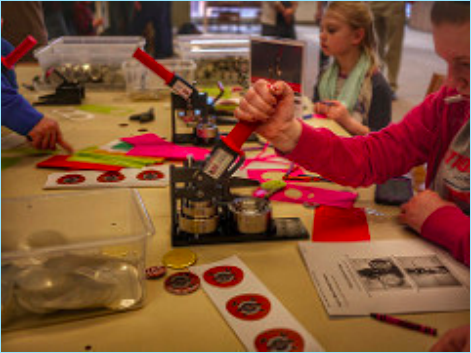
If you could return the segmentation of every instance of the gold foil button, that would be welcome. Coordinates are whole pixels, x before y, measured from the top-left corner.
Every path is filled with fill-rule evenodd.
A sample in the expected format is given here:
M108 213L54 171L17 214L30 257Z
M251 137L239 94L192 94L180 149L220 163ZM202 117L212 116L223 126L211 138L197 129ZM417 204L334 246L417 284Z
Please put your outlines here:
M197 258L196 254L192 251L187 249L175 249L170 251L163 256L163 264L167 267L174 269L181 270L179 269L184 269L191 266L196 262Z

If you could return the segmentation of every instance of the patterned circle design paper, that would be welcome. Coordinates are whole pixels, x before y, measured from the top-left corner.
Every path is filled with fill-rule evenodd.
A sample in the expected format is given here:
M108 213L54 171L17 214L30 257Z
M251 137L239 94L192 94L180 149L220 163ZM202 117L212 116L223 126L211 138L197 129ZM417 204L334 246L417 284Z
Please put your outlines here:
M173 294L180 295L184 295L192 293L196 291L200 286L200 280L198 276L192 273L188 272L179 272L174 274L167 278L165 282L165 286L166 290Z
M237 318L250 321L257 320L264 318L269 312L271 308L271 305L268 299L261 295L257 294L242 294L244 295L239 295L229 300L226 304L227 311Z
M161 172L156 170L147 170L142 172L137 175L137 179L142 180L156 180L164 178L164 173Z
M104 173L97 178L98 183L99 182L106 183L115 182L119 182L125 179L125 177L122 173L115 171L109 171L105 173Z
M203 277L206 282L214 286L224 288L236 286L238 284L242 281L244 277L244 273L240 268L233 266L217 266L206 271Z
M297 352L304 351L304 341L301 335L295 331L289 329L283 328L279 328L275 329L271 329L263 332L256 337L255 342L256 351L261 352Z
M68 174L59 178L57 181L58 184L66 185L70 185L79 184L85 181L85 177L83 175L79 174Z

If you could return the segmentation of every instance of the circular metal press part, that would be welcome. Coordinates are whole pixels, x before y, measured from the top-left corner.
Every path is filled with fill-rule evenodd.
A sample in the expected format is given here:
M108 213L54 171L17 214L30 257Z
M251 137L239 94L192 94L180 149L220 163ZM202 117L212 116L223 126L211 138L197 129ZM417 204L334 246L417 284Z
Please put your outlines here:
M237 198L229 205L229 209L231 212L231 217L239 232L243 234L259 234L264 233L268 230L271 220L271 209L269 201L262 198L246 197L244 198Z
M183 207L182 211L183 215L188 216L194 218L210 218L216 214L216 208L213 203L209 200L195 201L189 200L183 201Z
M196 263L197 257L195 253L188 249L174 249L164 255L163 260L163 264L167 267L178 270L187 268Z
M199 139L204 140L209 140L214 139L217 137L218 133L218 128L215 124L211 123L201 123L197 125L196 130L196 134Z
M214 216L210 218L194 218L188 217L184 215L179 215L179 226L181 230L187 233L192 234L210 234L216 231L218 224L218 217Z

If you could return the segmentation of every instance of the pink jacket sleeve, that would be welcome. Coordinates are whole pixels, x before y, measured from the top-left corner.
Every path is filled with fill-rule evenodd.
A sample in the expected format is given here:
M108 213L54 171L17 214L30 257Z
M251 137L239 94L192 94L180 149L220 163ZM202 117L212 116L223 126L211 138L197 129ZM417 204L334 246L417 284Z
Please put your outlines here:
M326 129L316 129L304 123L301 136L295 150L284 156L312 171L320 174L340 184L354 187L365 186L384 182L392 177L402 175L410 171L413 166L425 163L429 157L437 139L439 126L438 121L441 117L441 106L436 104L437 96L433 95L428 97L424 102L410 111L400 123L391 125L378 132L373 132L366 136L358 136L351 138L340 137Z
M469 267L470 261L470 218L463 213L457 206L446 206L437 210L428 217L424 223L421 230L421 235L425 238L447 249L455 258Z

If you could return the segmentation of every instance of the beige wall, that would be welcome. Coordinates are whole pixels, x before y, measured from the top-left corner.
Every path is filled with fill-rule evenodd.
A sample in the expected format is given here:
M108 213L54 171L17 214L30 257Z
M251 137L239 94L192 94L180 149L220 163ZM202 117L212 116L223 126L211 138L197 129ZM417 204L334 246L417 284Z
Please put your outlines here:
M183 24L186 23L191 22L190 17L190 2L188 1L173 1L172 4L172 21L173 27L179 27Z

